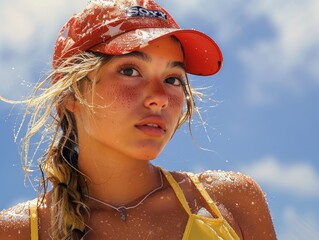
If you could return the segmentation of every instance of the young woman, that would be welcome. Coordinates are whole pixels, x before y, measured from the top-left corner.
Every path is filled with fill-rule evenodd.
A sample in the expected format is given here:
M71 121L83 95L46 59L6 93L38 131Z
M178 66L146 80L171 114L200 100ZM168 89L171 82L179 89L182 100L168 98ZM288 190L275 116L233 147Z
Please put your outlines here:
M156 158L172 137L181 124L190 120L195 109L193 99L194 92L189 85L186 73L201 75L214 75L222 66L222 56L218 47L212 39L196 30L182 30L165 10L151 0L108 0L102 1L93 1L80 13L72 17L61 30L55 45L52 74L38 86L34 95L26 102L28 111L33 110L24 144L25 170L29 170L33 159L28 159L29 142L34 135L44 129L39 145L50 140L47 150L40 158L39 165L44 174L42 180L43 192L39 198L2 211L0 217L0 239L174 239L193 240L204 239L275 239L275 233L263 192L251 178L237 173L209 171L198 174L179 172L169 172L151 164L150 160ZM46 187L49 181L53 188Z

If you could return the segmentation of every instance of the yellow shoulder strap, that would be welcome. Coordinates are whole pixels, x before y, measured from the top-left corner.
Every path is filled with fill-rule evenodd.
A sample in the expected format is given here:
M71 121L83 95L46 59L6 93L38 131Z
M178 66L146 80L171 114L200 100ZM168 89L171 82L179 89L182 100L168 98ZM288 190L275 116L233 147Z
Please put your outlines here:
M29 208L30 214L30 220L31 236L31 240L38 240L38 224L37 207L37 201L32 201L30 204Z
M188 175L201 194L202 196L208 204L213 212L217 215L218 218L223 218L222 215L217 207L205 189L203 185L200 181L197 175L192 173L188 173Z
M176 195L176 196L185 210L188 214L189 215L191 215L192 214L190 208L183 192L179 185L173 177L169 172L161 168L160 168L162 172L171 186L174 191Z

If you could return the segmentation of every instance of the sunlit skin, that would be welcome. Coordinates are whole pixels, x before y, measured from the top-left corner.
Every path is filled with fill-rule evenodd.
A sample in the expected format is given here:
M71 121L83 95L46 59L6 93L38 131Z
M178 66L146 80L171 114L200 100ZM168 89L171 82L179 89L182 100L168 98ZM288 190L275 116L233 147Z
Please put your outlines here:
M174 133L179 119L181 115L184 102L184 96L182 84L186 81L185 71L182 66L183 62L183 55L178 43L170 38L167 38L133 53L113 57L111 61L103 66L100 71L89 74L89 79L98 78L92 99L92 91L86 87L84 93L87 101L95 107L88 109L86 105L77 102L74 111L76 117L79 133L81 155L85 154L82 149L98 148L107 159L115 158L119 159L150 160L155 158L162 150ZM157 124L161 128L155 127L146 127L147 124Z
M89 104L95 106L91 109L77 101L68 108L75 113L79 136L79 169L91 178L90 192L96 197L115 204L124 204L148 191L158 184L158 171L153 166L149 164L149 160L156 158L171 138L176 128L182 113L183 106L185 101L184 97L183 86L186 77L183 65L183 53L178 42L170 38L165 38L138 51L129 54L117 56L103 66L99 72L93 72L87 77L92 80L97 77L97 82L93 91L89 86L84 87L84 95Z
M83 86L83 93L88 104L94 107L90 107L75 99L67 101L67 108L74 113L79 135L79 169L87 176L90 195L116 206L133 206L146 194L160 185L159 170L149 162L158 156L174 134L185 103L185 96L181 85L185 80L184 60L182 51L177 41L171 38L164 38L134 53L115 57L97 72L93 72L88 75L89 82L96 78L97 82L93 90L88 83ZM127 212L127 219L124 223L115 210L90 200L87 203L91 210L88 224L92 230L84 239L160 239L171 240L182 239L188 216L165 179L163 188L145 200L142 204ZM215 171L208 171L200 174L199 178L206 190L218 207L223 216L236 232L241 239L252 240L272 240L276 238L264 194L253 179L238 173ZM27 207L17 215L17 206L0 213L0 239L30 239L29 215ZM203 200L198 191L185 173L173 172L172 174L182 189L193 213L197 213L202 208L209 209L207 202ZM50 208L39 208L39 239L49 239L50 217ZM47 206L50 206L50 192L45 197ZM214 217L214 213L208 213L207 217Z

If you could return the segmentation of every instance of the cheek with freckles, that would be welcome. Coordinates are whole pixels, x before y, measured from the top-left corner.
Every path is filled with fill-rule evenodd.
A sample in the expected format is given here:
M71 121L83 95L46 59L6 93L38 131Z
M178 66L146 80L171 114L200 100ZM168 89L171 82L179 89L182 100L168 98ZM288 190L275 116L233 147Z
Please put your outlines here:
M181 109L184 103L184 97L173 95L174 96L170 96L168 100L169 104L169 106L176 109L176 108L180 108Z
M124 108L131 108L131 106L141 102L142 93L141 89L140 91L137 87L133 87L123 86L125 87L121 87L118 92L118 97L119 103L121 106L122 104Z
M132 107L132 105L137 103L141 95L140 91L139 91L135 88L124 86L118 86L117 84L113 84L106 87L109 87L103 91L99 91L99 95L102 96L99 104L109 106L110 108L109 110L124 109L122 108L128 109Z
M173 95L168 98L169 108L173 109L179 113L181 113L183 108L184 102L184 97L182 96Z
M175 122L174 124L176 128L177 126L177 125L183 113L184 99L184 97L173 95L174 96L170 96L168 100L169 108L172 116Z

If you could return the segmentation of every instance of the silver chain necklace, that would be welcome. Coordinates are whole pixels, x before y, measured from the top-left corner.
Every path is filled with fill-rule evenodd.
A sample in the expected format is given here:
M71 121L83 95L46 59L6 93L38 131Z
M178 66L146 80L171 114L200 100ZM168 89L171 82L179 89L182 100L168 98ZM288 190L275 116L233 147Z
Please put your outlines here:
M88 195L84 194L84 196L99 203L111 208L119 212L121 220L124 221L126 221L127 214L126 211L130 209L133 209L137 207L143 203L148 197L157 191L163 188L163 177L161 172L159 169L160 178L161 182L160 186L154 189L146 195L145 195L143 199L141 200L136 204L132 206L128 206L128 207L123 205L118 207L116 207L108 203L102 201L98 199Z

